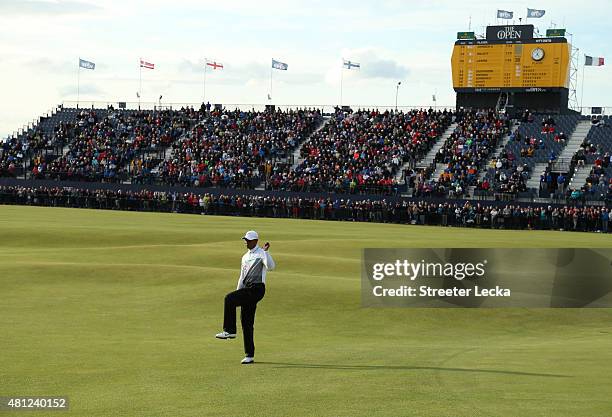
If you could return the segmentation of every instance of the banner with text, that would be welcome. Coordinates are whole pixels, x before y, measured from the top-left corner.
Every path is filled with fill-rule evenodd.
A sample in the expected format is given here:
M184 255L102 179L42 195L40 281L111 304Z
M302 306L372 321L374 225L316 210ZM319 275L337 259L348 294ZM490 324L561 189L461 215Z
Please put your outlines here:
M574 249L495 248L477 249L456 248L448 249L403 249L364 249L362 256L362 307L474 307L493 308L497 307L568 308L595 307L612 308L612 248Z

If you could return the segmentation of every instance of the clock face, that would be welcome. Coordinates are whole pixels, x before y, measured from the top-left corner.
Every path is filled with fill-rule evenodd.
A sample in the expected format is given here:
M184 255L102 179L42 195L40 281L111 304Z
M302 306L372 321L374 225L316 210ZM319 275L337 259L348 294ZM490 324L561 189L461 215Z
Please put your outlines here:
M535 48L532 52L531 55L533 60L537 61L541 61L544 57L545 54L543 49L539 48Z

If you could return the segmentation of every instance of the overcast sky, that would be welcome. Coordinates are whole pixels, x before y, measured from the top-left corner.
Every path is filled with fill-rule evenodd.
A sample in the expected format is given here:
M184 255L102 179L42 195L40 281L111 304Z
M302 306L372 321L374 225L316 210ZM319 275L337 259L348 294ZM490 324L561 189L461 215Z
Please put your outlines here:
M0 0L0 80L2 99L0 103L0 137L4 137L38 116L65 101L77 100L78 57L95 62L96 70L80 70L80 100L85 101L137 101L140 56L156 65L155 70L142 71L142 100L152 102L163 94L163 102L199 103L203 96L203 60L208 57L224 64L224 70L207 73L206 99L212 102L265 104L270 87L270 62L272 57L289 64L289 71L274 71L273 103L293 105L336 104L340 101L340 70L342 57L361 63L361 70L344 71L343 104L366 105L394 105L395 87L400 80L399 106L432 105L432 93L437 95L439 105L453 104L455 99L451 81L450 59L456 31L467 31L471 16L472 30L483 32L485 25L496 23L496 9L514 10L516 18L525 16L527 7L545 9L547 14L541 19L529 19L543 31L553 24L568 29L581 53L612 59L610 22L612 3L607 0L545 0L523 1L445 0L419 1L381 0L364 2L317 0L300 1L232 0L165 1L157 0ZM584 105L612 105L612 67L587 68L584 95Z

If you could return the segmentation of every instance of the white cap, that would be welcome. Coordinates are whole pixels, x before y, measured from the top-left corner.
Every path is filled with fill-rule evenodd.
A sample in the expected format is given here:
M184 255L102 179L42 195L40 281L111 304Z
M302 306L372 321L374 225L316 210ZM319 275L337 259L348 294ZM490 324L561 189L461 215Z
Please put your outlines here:
M251 240L258 240L258 233L252 230L251 231L247 231L242 239Z

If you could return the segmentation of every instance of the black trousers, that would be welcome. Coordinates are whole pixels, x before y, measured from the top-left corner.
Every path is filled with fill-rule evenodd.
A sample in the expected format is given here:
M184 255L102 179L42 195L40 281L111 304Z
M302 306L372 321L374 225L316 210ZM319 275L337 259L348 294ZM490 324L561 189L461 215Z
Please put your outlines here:
M244 347L246 356L253 357L255 352L253 337L253 329L257 303L264 297L265 291L265 284L256 284L250 287L237 290L229 293L225 296L224 307L224 323L223 327L226 332L236 334L236 307L241 306L241 323L243 331Z

